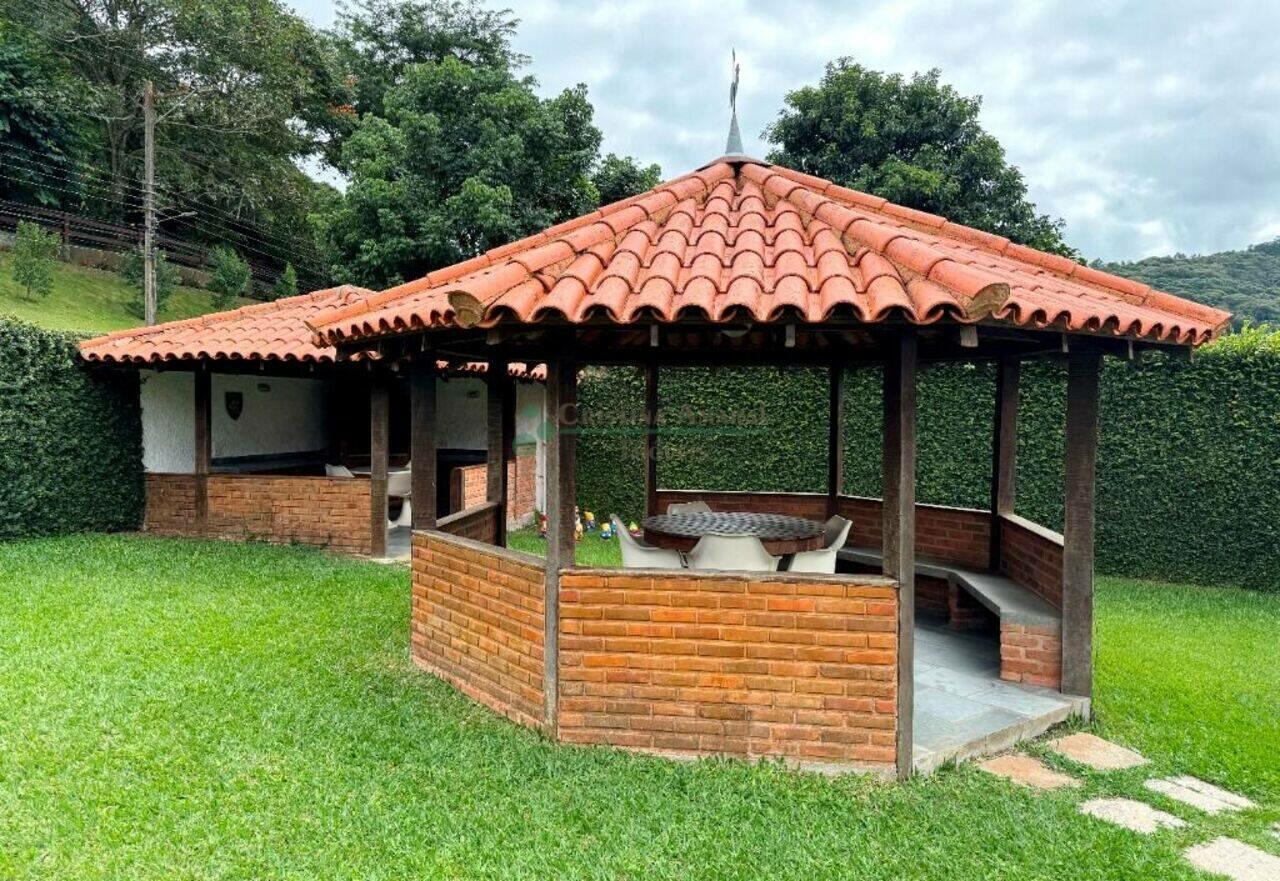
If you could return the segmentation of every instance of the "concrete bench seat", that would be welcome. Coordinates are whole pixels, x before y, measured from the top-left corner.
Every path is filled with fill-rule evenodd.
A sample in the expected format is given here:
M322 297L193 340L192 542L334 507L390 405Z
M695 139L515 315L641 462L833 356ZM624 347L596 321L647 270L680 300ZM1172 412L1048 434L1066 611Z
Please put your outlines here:
M1002 622L1026 627L1049 628L1060 626L1061 612L1030 590L1007 577L992 572L970 569L930 557L916 557L916 575L946 580L964 589L986 608L998 616ZM882 554L878 548L845 545L837 554L839 560L879 570L882 565Z

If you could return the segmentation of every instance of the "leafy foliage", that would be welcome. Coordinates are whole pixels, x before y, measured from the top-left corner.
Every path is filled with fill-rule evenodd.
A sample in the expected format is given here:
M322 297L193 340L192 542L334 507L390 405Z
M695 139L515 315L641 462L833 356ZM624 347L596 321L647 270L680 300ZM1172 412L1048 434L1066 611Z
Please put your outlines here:
M366 115L343 148L343 164L353 175L341 206L325 221L329 239L348 280L371 287L419 276L435 268L461 261L512 239L538 231L596 207L597 193L589 178L601 138L583 87L567 90L551 100L538 98L531 78L519 79L506 67L473 66L450 56L439 62L425 62L406 67L403 80L386 92L384 116Z
M136 528L140 521L143 502L140 413L137 373L105 375L88 371L77 360L78 335L40 329L14 319L0 318L0 449L0 539L91 530L100 531Z
M296 296L298 292L298 277L292 263L286 263L285 267L272 288L272 297L278 299Z
M963 96L941 81L938 69L906 78L867 69L846 57L829 63L820 84L788 92L781 114L763 133L767 141L777 147L768 154L771 161L961 223L1001 235L1031 247L1071 256L1075 254L1062 240L1062 222L1038 213L1027 199L1026 186L1018 169L1007 164L1002 146L977 123L981 98Z
M1194 256L1180 254L1164 257L1154 257L1132 262L1097 264L1103 270L1138 280L1164 291L1184 296L1202 303L1232 311L1237 328L1248 322L1280 324L1280 237L1269 242L1254 245L1246 249Z
M1098 509L1097 556L1100 569L1112 574L1280 589L1280 439L1275 414L1280 411L1280 331L1252 328L1208 346L1191 362L1154 356L1139 366L1108 360L1103 377L1097 499ZM729 369L664 369L660 381L659 480L663 487L824 492L826 477L827 386L821 370ZM950 364L923 369L918 387L918 497L922 502L983 508L989 505L994 373L990 365ZM587 508L634 517L642 511L643 381L636 370L616 368L585 373L581 397L584 426L578 442L579 502ZM1017 485L1017 512L1057 530L1062 526L1065 372L1055 362L1033 362L1023 367ZM845 377L846 493L878 497L881 492L881 374L875 369L850 370Z
M606 205L652 189L661 182L661 167L655 163L642 168L632 156L620 157L613 153L608 153L601 161L592 178L599 195L599 204Z
M26 298L32 300L45 298L52 290L54 264L59 254L60 238L56 233L44 230L39 224L23 221L17 224L13 248L13 279L24 288Z
M210 270L208 288L215 293L214 304L217 309L229 309L238 298L247 292L250 280L250 267L233 249L219 245L209 253L209 264Z
M140 319L145 316L145 288L144 275L145 265L142 249L138 248L125 254L121 262L120 269L121 276L134 291L134 296L128 306L130 312ZM180 275L178 268L168 260L164 251L157 249L154 256L154 264L156 303L157 316L160 315L166 304L179 285Z

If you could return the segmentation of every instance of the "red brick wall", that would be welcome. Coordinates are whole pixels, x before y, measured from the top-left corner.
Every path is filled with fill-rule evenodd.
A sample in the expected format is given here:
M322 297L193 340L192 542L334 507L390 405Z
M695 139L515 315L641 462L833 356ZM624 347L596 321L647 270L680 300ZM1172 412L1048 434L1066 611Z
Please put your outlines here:
M1017 517L1003 517L1001 521L1002 572L1015 581L1030 589L1058 609L1062 609L1063 541L1060 535L1038 525Z
M1001 678L1005 680L1061 689L1061 639L1059 627L1045 627L1023 626L1002 621L1000 626Z
M452 535L486 543L491 545L495 543L497 522L497 506L493 504L483 503L440 519L437 524L437 530Z
M893 582L876 576L808 576L777 574L673 572L652 570L572 570L561 573L560 740L696 755L782 756L805 762L890 766L895 759L897 591Z
M543 602L545 577L542 561L536 557L436 532L415 532L412 541L411 654L416 664L447 680L465 694L513 720L532 727L540 727L543 713Z
M246 474L227 475L217 474L207 477L208 521L202 529L195 522L195 496L199 478L192 475L148 474L146 478L147 501L144 528L155 533L226 539L312 544L351 553L368 554L371 546L371 505L368 481L346 478Z
M536 502L536 446L517 448L515 457L508 463L507 492L509 521L520 522L534 513ZM461 468L462 494L462 509L468 509L483 504L487 499L487 465L482 463Z

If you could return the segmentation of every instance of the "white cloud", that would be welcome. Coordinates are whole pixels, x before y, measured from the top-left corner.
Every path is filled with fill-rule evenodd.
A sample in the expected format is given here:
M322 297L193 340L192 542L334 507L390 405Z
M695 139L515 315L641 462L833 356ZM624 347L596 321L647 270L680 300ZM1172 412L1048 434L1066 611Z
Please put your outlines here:
M1090 257L1131 258L1172 251L1203 252L1243 246L1275 233L1280 216L1280 74L1276 73L1274 34L1280 33L1280 4L1261 0L1216 4L1185 0L1120 3L1092 0L953 0L796 0L785 4L760 0L641 0L595 3L580 0L509 0L521 23L516 47L532 56L531 70L547 94L583 81L588 84L607 149L659 162L669 176L697 167L722 152L728 121L729 50L736 46L743 69L739 105L746 150L761 157L768 150L758 134L780 109L786 91L817 81L827 60L846 54L874 68L905 73L939 67L945 80L964 93L983 95L982 123L1003 143L1012 162L1020 166L1039 209L1067 220L1067 239ZM328 0L301 0L299 10L326 25L333 16Z

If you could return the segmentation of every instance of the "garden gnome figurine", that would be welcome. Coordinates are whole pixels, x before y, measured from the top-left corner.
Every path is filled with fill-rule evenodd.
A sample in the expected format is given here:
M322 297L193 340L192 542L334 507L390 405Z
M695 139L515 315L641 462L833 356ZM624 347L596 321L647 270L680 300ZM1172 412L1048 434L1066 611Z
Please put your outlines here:
M635 537L639 537L641 533L640 527L638 525L635 521L631 521L628 526L628 531L631 535Z
M575 507L574 535L575 541L581 541L584 532L582 519L576 506Z
M611 522L605 521L607 522L602 523L600 529L600 538L603 540L610 540L613 536L613 527Z
M546 514L542 512L538 512L538 524L540 537L545 539L547 535L548 523L548 519Z
M590 511L586 511L583 516L583 524L586 531L594 531L596 527L596 519L594 513Z

